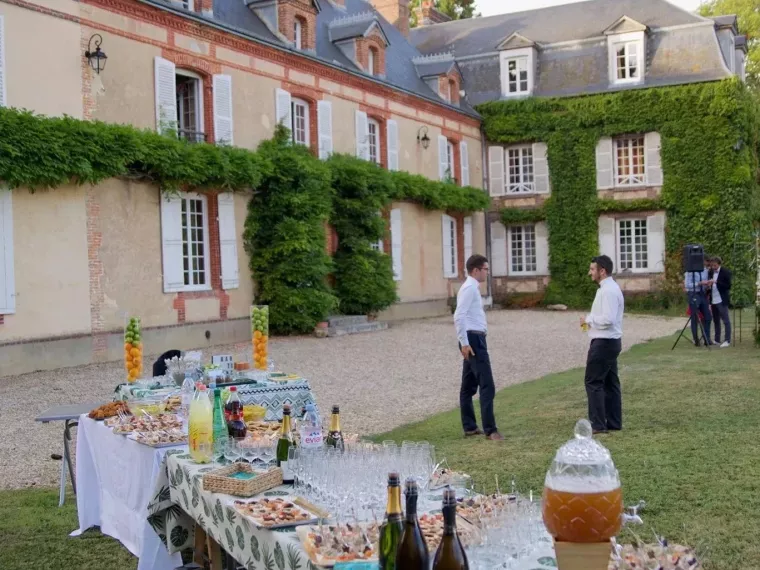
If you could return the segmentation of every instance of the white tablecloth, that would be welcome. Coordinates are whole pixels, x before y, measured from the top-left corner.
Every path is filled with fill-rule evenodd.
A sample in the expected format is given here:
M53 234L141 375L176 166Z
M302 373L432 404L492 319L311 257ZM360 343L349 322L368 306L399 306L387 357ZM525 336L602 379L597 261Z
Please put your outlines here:
M92 526L100 526L102 532L117 539L133 554L139 558L138 570L173 570L182 565L180 553L171 554L147 521L147 506L151 498L164 456L168 449L186 449L187 445L174 448L155 449L137 443L121 435L116 435L101 422L94 421L83 415L79 420L76 455L77 505L80 527L71 536L77 536Z

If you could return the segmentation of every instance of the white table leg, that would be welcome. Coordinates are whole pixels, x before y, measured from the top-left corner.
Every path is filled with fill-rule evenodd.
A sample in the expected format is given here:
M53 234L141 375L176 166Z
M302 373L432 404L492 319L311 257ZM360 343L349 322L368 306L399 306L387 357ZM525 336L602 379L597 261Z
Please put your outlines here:
M59 500L59 507L63 506L65 499L66 472L67 468L66 462L66 458L64 457L61 463L60 481Z

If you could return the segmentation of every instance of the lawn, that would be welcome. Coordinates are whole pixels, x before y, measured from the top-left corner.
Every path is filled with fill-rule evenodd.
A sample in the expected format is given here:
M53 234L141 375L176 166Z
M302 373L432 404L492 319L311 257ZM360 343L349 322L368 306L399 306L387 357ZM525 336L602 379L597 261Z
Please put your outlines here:
M725 350L695 349L685 338L672 353L672 339L664 339L634 348L620 359L624 394L624 432L602 437L611 451L622 478L626 505L644 499L648 506L642 513L646 526L633 528L645 540L653 540L653 530L671 540L696 546L705 560L707 570L747 570L760 568L760 515L760 350L752 347L746 334L743 345ZM472 473L479 490L494 491L496 474L504 490L514 476L519 489L540 492L546 470L556 449L571 437L575 421L586 414L582 370L574 370L503 390L496 397L496 413L500 429L508 439L503 443L463 439L456 409L377 437L381 439L426 440L435 445L439 457L446 457L451 467ZM137 561L116 541L93 530L76 539L66 536L77 527L75 506L70 494L65 508L57 509L57 490L0 491L0 570L135 570Z
M730 349L696 349L685 337L672 353L673 339L664 339L635 347L620 358L624 405L624 432L601 436L601 441L610 449L621 476L626 506L645 500L648 507L641 513L646 525L632 528L642 539L652 542L655 531L671 540L697 547L709 570L760 569L760 413L760 353L745 336L744 344ZM573 370L503 390L496 396L495 409L500 430L507 438L505 443L462 438L458 410L440 414L418 423L399 428L377 439L426 440L435 445L438 457L446 457L451 467L471 473L479 490L494 491L497 474L503 490L514 477L520 490L542 490L544 475L557 448L572 436L575 421L587 414L582 370Z

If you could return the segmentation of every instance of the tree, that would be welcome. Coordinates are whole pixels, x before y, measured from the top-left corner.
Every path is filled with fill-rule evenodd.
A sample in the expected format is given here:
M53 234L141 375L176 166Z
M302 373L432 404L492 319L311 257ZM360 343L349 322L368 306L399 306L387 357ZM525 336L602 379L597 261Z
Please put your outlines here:
M755 88L760 88L760 7L757 0L705 0L699 8L699 12L702 16L709 17L737 14L740 33L745 34L747 38L748 53L746 65L747 84Z
M475 0L434 0L434 8L454 20L476 17L480 17L479 13L475 14ZM417 26L417 8L420 6L421 0L411 0L410 5L410 16L412 28Z

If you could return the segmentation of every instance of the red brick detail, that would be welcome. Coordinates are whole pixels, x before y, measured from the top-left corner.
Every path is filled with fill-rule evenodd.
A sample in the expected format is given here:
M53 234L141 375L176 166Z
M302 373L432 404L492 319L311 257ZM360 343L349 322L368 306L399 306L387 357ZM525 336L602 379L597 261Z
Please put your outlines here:
M303 58L295 54L274 48L212 27L196 23L186 18L149 5L134 2L130 0L79 0L83 4L94 5L135 19L193 36L199 39L250 55L310 74L418 109L430 113L474 127L479 128L481 123L478 119L452 109L444 107L410 94L402 93L390 86L380 85L372 81L311 60ZM24 0L1 0L5 2L31 8L37 11L80 23L112 34L164 48L166 44L114 28L101 23L38 7L30 4ZM251 72L250 68L224 62L223 65ZM258 75L268 75L258 71Z
M337 232L335 228L332 224L326 223L325 222L326 245L326 250L329 256L333 256L337 252L339 245L339 238Z
M177 317L178 323L185 323L186 316L185 309L185 293L179 291L176 296L173 302L173 308L177 310Z
M386 45L384 38L377 32L375 32L368 37L363 37L355 39L356 49L356 59L363 70L372 75L379 76L384 76L386 71L385 56ZM369 54L370 49L374 52L374 56L375 70L368 70Z
M461 82L461 78L458 72L453 71L446 75L439 76L438 80L439 86L439 93L442 98L446 99L446 94L450 94L450 102L455 105L458 105L460 101L460 96L459 94Z
M452 20L449 16L435 9L433 0L422 0L419 6L415 8L415 12L417 19L418 27L447 22Z
M92 337L92 346L93 358L96 360L105 354L107 347L107 338L105 334L104 320L101 312L104 302L103 282L104 274L103 264L100 258L100 249L102 242L102 234L100 224L101 209L94 188L90 187L86 194L86 220L88 255L89 292L90 304L90 325Z
M301 49L308 50L316 50L316 37L315 33L317 22L317 12L311 0L278 0L278 26L280 33L284 36L291 42L295 42L295 22L298 21L301 25Z
M410 0L368 0L382 16L389 22L399 29L404 36L409 37L410 25L409 18L410 14L409 7Z
M195 5L195 10L205 15L211 15L213 12L213 0L196 0Z
M445 128L441 128L441 134L451 141L457 144L461 142L464 138L462 134L456 131Z
M83 29L81 31L80 45L82 77L82 88L83 118L86 120L91 120L96 107L95 100L92 94L92 75L94 72L84 54L89 48L89 43L90 33Z
M464 214L459 213L455 214L450 213L448 214L455 218L457 227L456 244L458 255L458 267L457 269L459 278L462 279L466 276L466 261L464 258Z
M382 217L385 222L385 235L383 238L383 247L384 253L388 255L392 255L391 225L390 216L390 210L389 208L382 211Z

